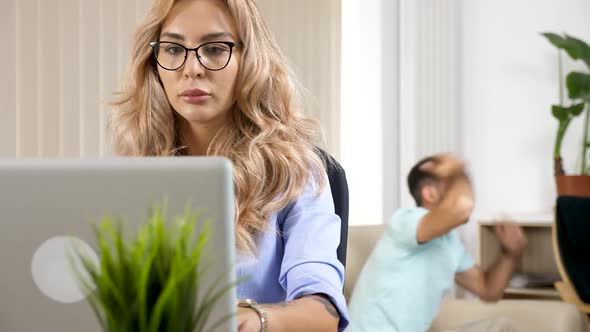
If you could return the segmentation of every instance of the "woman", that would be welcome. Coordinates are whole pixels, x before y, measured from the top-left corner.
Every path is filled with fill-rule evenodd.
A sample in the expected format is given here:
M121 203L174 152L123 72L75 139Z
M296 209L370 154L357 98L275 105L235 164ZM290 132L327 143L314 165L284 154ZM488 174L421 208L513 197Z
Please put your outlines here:
M236 268L238 277L248 276L249 280L238 287L237 294L241 301L238 310L239 331L275 331L342 330L349 323L342 291L344 269L335 255L339 242L340 222L335 212L322 161L313 149L317 132L315 123L293 108L297 103L296 84L271 34L263 21L254 0L157 0L135 34L128 81L111 119L114 146L118 154L136 156L201 155L225 156L233 162L237 212L236 239L239 260Z

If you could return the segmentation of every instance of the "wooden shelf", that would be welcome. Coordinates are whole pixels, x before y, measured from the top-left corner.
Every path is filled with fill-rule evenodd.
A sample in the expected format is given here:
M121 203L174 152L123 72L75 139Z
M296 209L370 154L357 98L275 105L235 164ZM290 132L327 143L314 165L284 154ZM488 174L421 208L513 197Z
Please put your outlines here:
M495 217L487 216L480 216L476 219L479 221L479 224L490 225L496 224L500 220L509 220L513 222L517 223L521 225L544 226L550 226L553 222L553 213L520 213L518 214L508 214L504 217L499 216Z
M515 220L522 228L528 240L528 244L524 251L516 268L515 273L537 275L559 276L559 274L553 253L552 242L552 229L553 225L552 221L541 217L537 218L530 217L523 220ZM479 241L478 254L478 262L484 270L488 268L494 263L501 252L500 245L495 235L494 227L496 223L488 219L483 219L478 224ZM524 288L510 287L505 290L504 298L511 298L540 299L560 299L559 295L556 289L552 287L544 288Z
M550 297L559 298L559 292L554 288L516 288L510 287L505 289L505 294L524 295L534 297Z

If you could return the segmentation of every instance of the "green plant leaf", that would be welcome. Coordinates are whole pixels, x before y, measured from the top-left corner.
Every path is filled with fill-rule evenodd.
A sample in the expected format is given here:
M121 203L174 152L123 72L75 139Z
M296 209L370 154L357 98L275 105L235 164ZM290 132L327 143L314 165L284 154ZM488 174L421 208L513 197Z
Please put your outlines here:
M152 247L149 255L147 259L142 266L138 285L138 303L139 323L140 331L147 331L149 322L149 318L150 311L148 307L148 296L149 284L151 275L150 274L152 270L152 263L156 254L156 248Z
M569 112L567 108L559 105L552 105L552 114L556 119L560 121L560 122L565 121L569 118Z
M556 47L560 49L565 49L572 46L567 42L567 40L559 35L554 33L546 32L547 33L542 33L543 36L547 38L550 42L552 44Z
M576 104L569 107L569 110L573 117L577 117L578 116L584 111L585 104L583 103L578 103L580 104Z
M91 299L89 302L92 310L97 318L102 329L107 330L107 323L105 317L98 308L96 295L89 279L94 281L97 277L97 268L93 261L80 247L78 241L74 238L69 239L73 249L73 250L67 252L67 257L70 269L74 276L79 288ZM83 275L79 265L82 265L83 269L89 275L87 276Z
M573 59L578 60L578 59L584 61L586 65L590 68L590 46L585 42L580 39L567 35L566 36L566 40L567 38L568 42L574 45L577 45L577 51L578 49L577 57L575 57L571 55Z
M134 332L167 331L189 332L201 331L194 326L204 327L211 310L227 291L236 286L239 282L223 283L227 276L215 276L213 285L202 294L198 294L204 273L212 273L210 268L215 262L208 253L206 244L212 232L211 221L199 222L199 216L187 208L184 215L169 225L166 220L166 208L161 209L157 206L152 209L146 221L129 240L125 239L121 220L104 217L100 224L94 226L97 248L99 252L99 265L81 252L76 252L71 256L81 261L74 273L76 278L85 290L89 291L88 301L103 330L107 332ZM203 297L199 302L199 296Z
M566 35L563 37L554 33L542 33L542 35L548 39L556 48L564 50L572 59L577 60L583 60L590 69L590 46L583 41L577 38L570 36Z
M584 103L579 103L568 107L564 107L559 105L552 105L552 115L561 122L571 121L571 118L579 116L583 112L585 105Z
M160 295L152 311L150 320L149 325L149 332L158 332L162 323L162 316L165 308L170 298L174 293L176 287L178 283L174 275L171 275L170 278L165 286L163 291Z
M590 103L590 74L586 73L576 72L572 72L566 77L566 82L570 99L581 99L586 102Z

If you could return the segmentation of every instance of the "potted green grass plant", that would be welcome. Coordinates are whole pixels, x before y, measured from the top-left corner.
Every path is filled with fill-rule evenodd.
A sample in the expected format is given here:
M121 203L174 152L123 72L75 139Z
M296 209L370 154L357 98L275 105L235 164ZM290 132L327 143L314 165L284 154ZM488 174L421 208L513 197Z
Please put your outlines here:
M82 288L88 295L87 300L92 308L104 332L156 332L165 331L186 332L203 331L205 326L213 328L222 323L231 316L209 324L208 317L215 304L239 282L223 285L221 277L208 289L201 289L201 279L210 267L207 259L206 245L212 232L208 222L198 222L199 216L187 209L183 216L176 218L174 223L167 223L165 210L155 207L145 224L141 225L135 236L124 237L121 221L106 217L94 227L99 256L99 263L91 259L80 250L74 250L70 257L74 273Z
M589 133L590 111L590 67L590 46L580 39L570 36L551 33L542 33L560 52L558 57L559 87L559 104L552 106L552 113L559 123L554 146L554 173L556 181L558 195L577 196L590 196L590 142ZM561 145L566 132L573 119L583 115L583 137L580 148L580 155L581 163L579 172L569 175L564 171L561 153ZM571 71L564 78L562 66L562 50L573 60L581 60L587 67L587 71ZM564 80L570 102L566 104L564 100Z

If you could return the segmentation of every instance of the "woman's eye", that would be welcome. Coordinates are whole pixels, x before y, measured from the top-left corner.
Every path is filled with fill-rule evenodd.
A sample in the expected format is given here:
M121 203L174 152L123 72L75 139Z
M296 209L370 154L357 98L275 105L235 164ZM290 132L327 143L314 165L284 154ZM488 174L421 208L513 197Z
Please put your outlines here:
M220 55L226 52L228 52L228 48L224 45L223 46L215 45L209 45L211 46L206 46L204 49L205 54L210 55Z
M171 55L177 55L182 53L183 51L183 49L181 47L177 46L168 46L165 48L165 52Z

